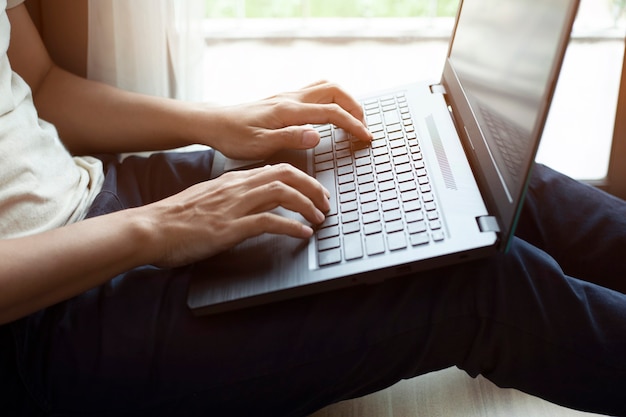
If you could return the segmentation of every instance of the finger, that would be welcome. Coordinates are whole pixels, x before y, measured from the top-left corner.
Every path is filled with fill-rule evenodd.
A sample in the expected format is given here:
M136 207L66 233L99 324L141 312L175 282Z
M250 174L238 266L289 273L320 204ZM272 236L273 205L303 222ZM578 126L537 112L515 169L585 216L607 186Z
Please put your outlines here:
M266 233L284 235L302 239L309 239L314 233L312 228L294 219L287 218L276 214L264 212L264 213L255 214L238 219L233 224L234 236L238 236L240 241Z
M272 210L279 207L301 214L306 220L313 224L320 224L325 220L325 216L320 209L317 208L310 199L295 189L278 180L255 188L248 191L242 196L241 207L246 214L264 212Z
M265 143L271 143L278 149L309 149L318 145L320 140L320 135L318 131L308 126L289 126L283 128L271 130L264 132L268 139Z
M296 190L302 195L306 196L320 211L327 212L330 208L328 199L329 193L319 182L309 175L294 167L288 164L278 164L276 165L263 167L248 171L247 185L249 190L257 188L277 181L283 183Z
M324 124L331 123L349 132L360 140L368 142L372 141L372 135L362 121L356 118L342 107L336 103L321 104L305 103L299 103L296 105L292 105L289 112L285 112L285 117L289 119L285 121L285 125L302 125L303 121L313 124ZM290 146L301 145L298 140L302 138L294 138Z
M319 82L321 83L314 84L303 90L304 94L303 101L318 103L323 104L336 103L364 124L366 123L362 107L353 97L336 84L325 82Z

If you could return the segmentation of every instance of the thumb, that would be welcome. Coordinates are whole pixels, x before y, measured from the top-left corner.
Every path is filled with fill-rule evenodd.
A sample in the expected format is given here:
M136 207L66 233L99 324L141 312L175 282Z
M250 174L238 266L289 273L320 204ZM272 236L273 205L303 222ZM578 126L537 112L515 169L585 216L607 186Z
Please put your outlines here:
M307 149L315 147L320 142L320 136L318 132L310 127L306 126L291 126L274 132L281 138L281 144L283 148L292 149Z

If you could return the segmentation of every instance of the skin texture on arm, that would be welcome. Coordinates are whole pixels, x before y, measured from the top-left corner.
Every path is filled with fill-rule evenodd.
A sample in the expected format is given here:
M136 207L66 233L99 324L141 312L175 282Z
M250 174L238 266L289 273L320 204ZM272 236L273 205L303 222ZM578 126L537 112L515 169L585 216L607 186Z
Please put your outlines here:
M329 208L328 193L315 179L288 165L279 165L226 174L214 180L198 184L176 195L152 204L98 217L32 236L0 241L0 323L6 323L85 291L106 281L121 272L143 264L175 266L194 262L225 250L248 238L265 233L277 233L305 239L313 234L311 226L268 212L279 206L299 213L311 224L320 224ZM12 27L9 57L12 67L31 87L39 115L57 126L64 143L73 154L162 149L197 143L213 146L230 157L259 159L284 148L309 149L319 141L319 135L306 125L310 123L334 123L363 140L370 140L371 136L364 125L361 108L351 97L335 85L322 82L297 91L238 106L220 108L140 95L77 77L57 67L51 60L25 8L23 4L7 11Z

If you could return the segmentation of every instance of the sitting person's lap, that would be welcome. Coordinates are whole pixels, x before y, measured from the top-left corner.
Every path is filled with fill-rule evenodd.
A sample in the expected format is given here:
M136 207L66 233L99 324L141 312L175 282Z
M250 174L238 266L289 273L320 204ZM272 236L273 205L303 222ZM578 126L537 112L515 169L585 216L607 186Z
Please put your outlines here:
M372 392L404 378L455 365L472 375L483 374L501 386L512 386L571 406L614 405L605 402L624 389L623 336L626 332L626 298L622 294L565 275L560 266L548 253L516 237L509 252L466 264L424 272L374 285L351 288L215 316L194 317L185 305L187 284L192 274L211 274L203 264L168 270L147 266L130 271L95 289L15 323L12 328L18 345L20 371L30 390L46 408L67 411L126 412L130 415L172 415L173 410L188 409L188 416L208 410L214 415L304 415L332 402ZM108 171L108 186L91 214L149 202L207 177L211 157L206 154L131 160ZM546 168L537 167L520 225L519 235L549 251L555 238L547 238L542 226L551 205L543 202L556 192L564 200L576 198L568 194L581 187ZM140 182L160 181L156 188L137 194L130 191L141 187L127 175L143 178ZM566 253L558 253L559 262L568 263L568 273L585 270ZM600 271L607 274L606 283L624 275L613 266L605 266ZM568 184L561 193L544 189L545 182L563 188L562 181ZM160 177L177 179L168 186ZM542 216L539 222L529 216Z

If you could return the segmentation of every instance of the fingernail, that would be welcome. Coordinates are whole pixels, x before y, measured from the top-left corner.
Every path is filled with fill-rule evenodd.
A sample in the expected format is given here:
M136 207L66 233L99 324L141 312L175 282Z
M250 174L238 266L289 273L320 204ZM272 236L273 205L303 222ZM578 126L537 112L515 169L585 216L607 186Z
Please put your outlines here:
M319 134L314 130L307 130L303 132L302 139L302 145L308 148L309 148L313 147L317 145L319 141Z
M302 234L303 238L308 238L312 236L314 232L312 228L308 226L304 225L302 225Z
M316 216L318 224L320 224L324 222L326 218L326 216L319 210L317 210Z

